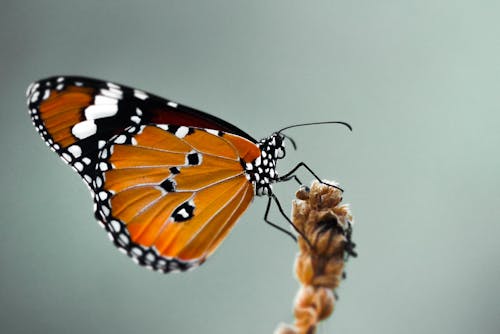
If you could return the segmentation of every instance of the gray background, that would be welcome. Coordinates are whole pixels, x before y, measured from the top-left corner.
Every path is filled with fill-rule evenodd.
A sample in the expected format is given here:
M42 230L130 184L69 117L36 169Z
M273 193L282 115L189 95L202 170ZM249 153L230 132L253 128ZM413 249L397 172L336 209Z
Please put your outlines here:
M0 143L1 147L0 274L0 333L271 333L280 321L292 321L291 305L297 286L292 269L296 247L287 237L263 224L264 199L257 198L226 241L207 263L193 272L166 276L140 268L114 249L93 218L91 198L76 174L47 149L31 125L24 101L24 91L31 81L55 74L78 74L108 79L150 91L206 111L235 124L258 138L289 124L339 119L353 124L353 134L338 126L321 126L290 130L300 147L278 166L282 173L303 159L321 176L341 182L356 219L354 236L360 256L348 264L348 277L339 290L340 298L333 317L321 326L319 333L500 333L500 224L500 157L498 153L500 114L500 6L498 1L198 1L2 1L0 13ZM296 188L294 184L280 184L274 188L288 208Z

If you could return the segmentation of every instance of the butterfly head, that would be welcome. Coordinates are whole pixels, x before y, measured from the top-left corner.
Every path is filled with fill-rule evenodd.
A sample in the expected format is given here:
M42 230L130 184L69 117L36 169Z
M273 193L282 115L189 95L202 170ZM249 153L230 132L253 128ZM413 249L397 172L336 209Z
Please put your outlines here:
M266 152L265 155L275 164L278 159L283 159L286 154L284 141L285 137L283 134L275 132L269 137L264 139L259 142L259 147L261 150L261 152Z

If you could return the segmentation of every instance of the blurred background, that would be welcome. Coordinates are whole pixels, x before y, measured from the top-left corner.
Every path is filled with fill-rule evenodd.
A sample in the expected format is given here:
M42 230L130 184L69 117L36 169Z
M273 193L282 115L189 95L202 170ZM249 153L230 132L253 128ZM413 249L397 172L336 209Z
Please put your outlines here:
M298 286L292 271L297 247L289 238L263 223L266 199L257 198L219 250L201 267L189 273L165 275L142 269L117 251L93 218L92 201L80 178L48 149L32 127L23 95L30 81L58 74L79 74L127 84L183 103L221 117L259 139L284 126L302 122L337 120L350 122L355 130L351 133L341 126L302 127L286 132L300 144L278 167L282 173L304 160L322 177L340 182L355 216L354 237L360 257L349 262L334 315L319 327L319 333L500 333L500 147L500 5L498 1L215 1L15 1L3 0L0 15L0 145L1 153L0 268L0 333L271 333L280 321L293 322L292 302ZM297 186L292 183L275 185L275 191L288 210ZM276 212L272 219L285 223ZM309 174L301 174L303 180L311 181Z

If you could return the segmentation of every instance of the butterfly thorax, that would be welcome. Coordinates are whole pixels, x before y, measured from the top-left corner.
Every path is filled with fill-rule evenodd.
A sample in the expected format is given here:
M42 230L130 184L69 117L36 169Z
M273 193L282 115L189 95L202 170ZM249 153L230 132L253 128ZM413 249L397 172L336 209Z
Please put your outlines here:
M276 171L276 164L277 160L283 158L285 155L285 149L282 135L278 133L275 133L270 136L259 141L257 144L261 152L260 156L250 162L246 163L245 171L249 180L254 185L256 196L270 195L272 192L272 188L271 184L278 181L279 177Z

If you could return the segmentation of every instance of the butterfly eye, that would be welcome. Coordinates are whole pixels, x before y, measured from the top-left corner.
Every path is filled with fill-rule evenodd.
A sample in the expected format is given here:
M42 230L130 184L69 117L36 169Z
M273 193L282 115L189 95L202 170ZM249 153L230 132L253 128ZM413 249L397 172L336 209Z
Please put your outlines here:
M281 159L285 157L286 154L285 149L282 145L281 147L277 147L275 151L275 154L274 154L277 159Z

